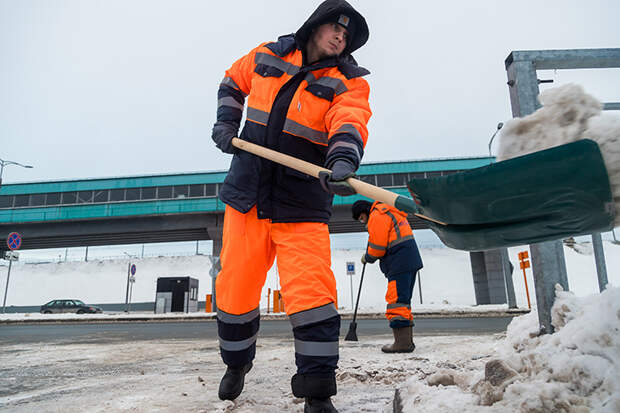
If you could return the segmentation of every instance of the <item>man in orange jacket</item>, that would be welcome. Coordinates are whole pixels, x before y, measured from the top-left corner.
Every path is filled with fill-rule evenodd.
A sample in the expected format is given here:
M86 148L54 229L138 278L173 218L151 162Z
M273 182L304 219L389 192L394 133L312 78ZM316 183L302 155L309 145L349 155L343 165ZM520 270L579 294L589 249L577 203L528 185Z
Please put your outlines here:
M330 243L327 224L331 215L333 195L351 195L356 192L344 181L358 169L368 135L367 124L371 114L368 102L369 85L362 77L370 72L355 63L351 53L365 44L370 34L364 17L344 0L327 0L322 3L296 33L279 37L276 42L263 43L238 60L227 70L218 92L218 109L212 137L219 149L235 155L218 197L226 204L221 257L222 268L216 279L217 317L221 356L227 368L219 386L219 398L232 400L239 396L255 355L261 290L276 254L284 305L293 327L297 372L291 380L293 395L305 398L305 412L336 412L329 398L336 394L335 370L337 366L340 317L334 304L337 297L335 279L331 269ZM246 121L240 138L325 167L333 172L322 174L320 180L237 149L231 143L237 134L247 97Z
M366 224L369 235L367 251L362 257L362 264L372 263L379 259L381 269L388 280L388 286L386 296L387 305L386 316L392 329L394 337L394 344L382 346L382 351L388 353L405 353L412 352L415 348L412 337L413 327L413 317L411 311L411 300L417 272L423 267L418 248L413 236L411 228L406 218L407 214L391 206L378 202L371 203L360 199L352 205L352 214L354 219Z

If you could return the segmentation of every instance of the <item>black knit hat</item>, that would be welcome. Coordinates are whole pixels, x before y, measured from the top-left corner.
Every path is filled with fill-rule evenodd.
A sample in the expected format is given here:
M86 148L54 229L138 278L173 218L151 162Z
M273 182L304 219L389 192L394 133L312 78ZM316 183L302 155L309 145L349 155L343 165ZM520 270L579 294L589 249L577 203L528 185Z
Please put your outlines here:
M348 55L363 46L367 41L369 37L369 30L366 21L362 15L358 12L345 0L324 0L317 8L308 19L300 28L295 35L297 43L300 48L304 48L309 40L313 29L325 23L336 22L347 28L349 34L346 46L342 54Z
M352 216L354 220L359 220L359 218L362 213L366 213L368 215L370 214L372 203L369 202L364 200L357 200L352 206Z

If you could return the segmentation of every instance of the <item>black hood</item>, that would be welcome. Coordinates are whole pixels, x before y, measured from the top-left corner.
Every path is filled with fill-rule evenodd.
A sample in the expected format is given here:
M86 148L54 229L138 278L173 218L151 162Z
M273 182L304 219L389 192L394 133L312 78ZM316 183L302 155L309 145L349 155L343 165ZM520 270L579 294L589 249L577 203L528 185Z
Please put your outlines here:
M304 49L309 39L313 29L326 22L334 20L341 14L348 16L352 20L353 34L349 39L342 55L348 55L363 46L367 41L369 37L369 31L368 26L363 16L358 12L345 0L326 0L317 7L317 8L295 34L296 41L300 49Z

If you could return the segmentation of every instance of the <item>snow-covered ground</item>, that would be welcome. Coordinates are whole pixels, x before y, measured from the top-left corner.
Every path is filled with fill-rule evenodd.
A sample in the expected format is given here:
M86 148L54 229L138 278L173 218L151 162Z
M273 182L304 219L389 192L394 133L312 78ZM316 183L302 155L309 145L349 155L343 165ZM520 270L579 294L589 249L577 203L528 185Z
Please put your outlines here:
M92 258L87 262L73 261L53 263L33 264L14 262L12 267L6 306L38 306L53 299L68 298L80 299L88 304L121 303L125 302L128 259L99 260ZM421 247L424 268L420 274L423 307L470 306L475 304L475 298L469 253L440 247L427 248ZM137 265L136 282L133 286L132 302L153 302L155 298L156 281L158 277L177 276L191 276L199 279L199 297L201 301L211 292L210 259L207 255L152 257L131 260ZM599 291L592 248L587 237L581 237L581 241L574 248L564 247L570 290L578 296L588 295ZM350 310L358 289L362 266L359 260L364 250L360 249L332 250L332 269L336 277L338 292L338 306L343 310ZM385 310L385 293L387 282L377 264L367 265L360 302L360 312L380 312ZM528 250L527 246L509 248L509 256L514 266L513 280L518 307L528 308L523 273L520 269L517 256L520 251ZM609 282L614 285L620 285L620 245L604 240L605 255ZM275 266L268 275L262 294L261 308L267 308L267 292L278 288L278 276ZM535 305L535 296L531 268L526 270L530 301ZM349 260L356 263L356 274L352 278L346 274L346 264ZM8 268L5 263L0 269L0 287L4 290ZM414 308L420 307L420 295L417 284L414 293Z
M536 336L538 322L534 312L517 318L511 323L506 334L467 336L415 336L416 350L411 354L382 354L378 348L391 339L388 335L361 337L359 342L341 341L341 359L337 373L339 392L333 399L340 412L391 412L396 388L403 412L556 412L582 412L615 413L620 410L620 288L613 287L600 294L578 297L568 292L560 292L553 311L553 320L557 331L554 335ZM3 368L0 384L0 410L9 412L64 412L68 411L113 412L125 411L140 412L302 412L304 402L293 397L290 390L290 377L294 372L293 339L259 339L254 369L247 376L245 390L235 402L217 400L217 386L224 369L219 357L217 341L212 338L194 340L141 341L130 344L73 343L67 342L7 345L0 348L0 364Z
M599 295L592 247L583 237L574 248L564 247L571 292L561 292L552 313L556 334L536 337L538 323L536 312L514 319L506 334L484 335L427 336L415 335L416 349L413 354L391 355L380 353L380 346L391 341L386 325L386 335L361 337L359 342L341 341L341 358L337 375L339 394L333 399L340 412L391 412L396 388L403 412L578 412L614 413L620 411L620 246L606 240L604 244L610 289ZM293 339L260 338L254 369L248 374L246 388L234 403L217 399L217 387L223 371L216 338L206 337L194 340L162 340L127 343L61 342L8 345L0 346L0 412L124 411L143 412L303 412L303 401L292 397L289 378L294 372ZM114 260L36 264L18 263L13 267L7 305L37 305L55 297L75 297L91 303L123 302L128 260ZM420 249L426 266L421 274L423 305L416 286L413 311L487 311L489 307L472 307L475 301L468 253L438 247ZM191 275L200 279L200 295L210 293L210 260L206 255L135 259L138 270L132 301L152 301L158 276ZM360 306L364 312L383 312L386 282L377 265L367 266ZM333 267L337 280L341 313L351 312L351 279L345 274L346 261L358 261L363 249L333 250ZM519 307L527 307L523 278L516 255L528 247L511 248L508 253L515 267L513 278ZM277 287L277 273L272 269L264 289ZM536 305L530 269L526 270L531 300ZM33 318L41 315L6 314L5 318ZM352 278L355 292L359 282L361 266L357 264L357 274ZM6 273L6 266L0 268L0 277Z

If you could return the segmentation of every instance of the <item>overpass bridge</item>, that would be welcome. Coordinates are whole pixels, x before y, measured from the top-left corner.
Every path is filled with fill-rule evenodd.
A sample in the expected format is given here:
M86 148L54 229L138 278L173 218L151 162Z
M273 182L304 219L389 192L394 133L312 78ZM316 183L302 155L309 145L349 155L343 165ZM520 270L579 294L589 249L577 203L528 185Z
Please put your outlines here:
M224 206L217 195L226 175L225 171L58 181L6 184L0 188L0 238L5 239L10 232L17 231L23 236L22 249L64 248L69 247L180 241L213 240L215 253L219 252L222 234ZM487 165L495 159L488 157L436 159L362 164L358 171L360 179L404 195L409 195L405 184L412 178L439 176ZM329 223L330 233L364 232L363 225L351 219L350 205L361 196L344 197L334 196L334 213ZM410 221L414 229L427 228L422 220L411 215ZM7 249L6 243L0 243L0 252Z
M218 193L226 175L225 171L186 173L7 184L0 186L0 239L5 240L10 232L16 231L22 235L22 249L36 249L183 241L213 240L213 255L219 255L222 243L223 218L225 206L218 198ZM358 171L359 179L409 197L406 184L410 179L444 175L488 165L495 160L491 157L469 157L370 163L362 164ZM506 303L507 293L513 289L506 284L507 254L499 250L469 253L477 304ZM328 227L331 233L365 232L364 226L351 218L350 205L363 197L356 195L349 197L334 196L333 213ZM409 219L413 229L427 229L424 221L410 214ZM7 245L3 240L0 244L0 257L4 256Z

